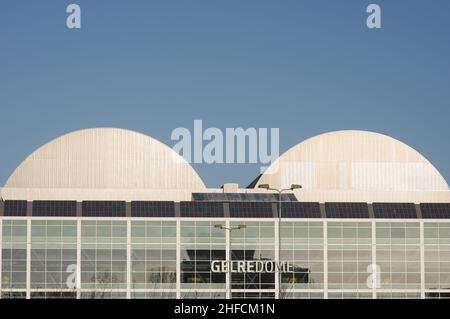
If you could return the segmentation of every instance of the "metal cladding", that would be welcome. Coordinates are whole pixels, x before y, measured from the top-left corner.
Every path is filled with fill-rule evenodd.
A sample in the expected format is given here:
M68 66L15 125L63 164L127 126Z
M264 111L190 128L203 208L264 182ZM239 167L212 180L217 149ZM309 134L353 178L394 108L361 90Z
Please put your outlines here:
M424 156L402 142L381 134L363 131L337 131L316 136L296 145L282 155L253 183L251 188L207 188L190 164L169 147L148 136L127 130L110 128L93 128L74 132L55 139L34 152L20 164L0 191L2 199L19 200L65 200L86 201L90 200L155 201L190 201L200 195L204 198L222 198L227 201L239 200L238 194L255 194L254 198L261 198L259 184L269 184L275 188L283 188L293 184L301 184L303 188L292 192L301 202L369 202L450 203L450 190L444 178Z

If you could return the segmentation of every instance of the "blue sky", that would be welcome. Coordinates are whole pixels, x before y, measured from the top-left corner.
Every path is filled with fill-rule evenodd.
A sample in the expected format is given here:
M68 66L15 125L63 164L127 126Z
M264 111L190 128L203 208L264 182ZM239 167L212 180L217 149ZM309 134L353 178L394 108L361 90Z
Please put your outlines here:
M202 119L204 127L276 127L280 128L280 152L305 139L324 132L343 129L363 129L387 134L410 145L426 156L450 182L450 1L364 1L360 0L320 1L209 0L179 1L71 0L35 1L3 0L0 5L0 132L2 143L0 161L0 184L4 183L17 165L37 147L64 133L88 127L121 127L145 133L172 146L171 131L178 127L193 128L194 119ZM225 182L236 182L245 187L259 172L259 165L193 165L209 187L219 186ZM70 3L80 4L82 11L82 30L69 30L66 26L66 6ZM380 4L382 11L382 30L369 30L366 26L366 6L371 3Z

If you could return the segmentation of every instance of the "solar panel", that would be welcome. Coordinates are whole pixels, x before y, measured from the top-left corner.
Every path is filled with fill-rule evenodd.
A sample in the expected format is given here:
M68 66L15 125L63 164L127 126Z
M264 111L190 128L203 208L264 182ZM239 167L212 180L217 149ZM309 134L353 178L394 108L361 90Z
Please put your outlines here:
M409 219L413 219L417 218L417 214L415 206L413 203L373 203L374 218L392 218Z
M23 200L6 200L4 204L4 216L27 216L27 201Z
M238 202L243 202L247 201L254 202L278 202L280 199L278 194L262 193L192 193L192 197L193 201L208 201L231 202L235 201ZM281 201L286 202L296 202L298 201L294 194L281 194Z
M180 217L206 217L211 218L218 217L224 217L224 212L223 203L215 202L180 202Z
M134 217L175 217L175 206L174 202L166 201L133 201L131 204L131 216Z
M421 203L420 206L422 214L422 218L427 219L433 218L434 219L450 219L450 203Z
M274 216L272 207L272 203L262 202L229 202L230 217L261 218L273 218Z
M369 218L369 212L367 203L353 203L329 202L325 203L325 207L326 213L327 218Z
M124 201L84 201L82 204L82 216L87 217L126 217L126 206Z
M70 217L76 217L76 201L33 201L33 207L32 216L47 216Z
M283 218L321 218L320 205L316 202L282 202L281 217Z

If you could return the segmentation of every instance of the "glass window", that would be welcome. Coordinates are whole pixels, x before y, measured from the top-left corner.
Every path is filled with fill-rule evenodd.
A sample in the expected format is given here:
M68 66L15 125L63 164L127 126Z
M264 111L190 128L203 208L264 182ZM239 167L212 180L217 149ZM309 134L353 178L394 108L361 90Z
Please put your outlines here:
M219 272L213 272L211 269L211 261L218 260L226 260L225 243L225 230L215 227L217 224L225 225L224 221L218 221L212 222L206 221L181 221L181 259L180 264L181 274L181 289L194 289L198 290L205 289L225 289L225 273Z
M131 282L132 289L176 289L176 222L146 221L132 221L131 226L131 240L132 244L131 249Z
M376 232L377 236L376 243L376 258L380 273L380 289L420 289L420 234L418 222L384 222L376 224Z
M334 222L328 221L327 226L328 234L332 234L328 239L328 288L333 289L372 289L367 284L368 275L367 270L372 263L371 240L372 231L371 230L371 223L367 222Z
M76 235L77 221L33 220L31 224L31 231L32 235L31 240L31 289L75 289L75 280L76 260ZM74 236L63 236L63 228L67 229L72 228L71 232Z
M313 222L295 222L291 221L287 222L283 221L280 225L281 233L286 232L292 232L295 237L281 237L280 261L289 263L289 271L283 271L281 280L282 282L282 297L289 298L288 293L294 289L319 289L323 288L324 269L323 262L323 223Z
M440 289L450 289L450 246L449 242L450 238L450 222L444 221L440 222L424 222L424 241L425 287L427 289L433 290Z
M26 289L26 280L27 236L27 221L23 220L3 220L2 227L2 268L1 272L2 280L2 289ZM9 296L14 297L14 294Z
M81 289L95 289L105 291L112 289L126 289L126 221L87 221L83 220L81 224L82 233L81 244Z

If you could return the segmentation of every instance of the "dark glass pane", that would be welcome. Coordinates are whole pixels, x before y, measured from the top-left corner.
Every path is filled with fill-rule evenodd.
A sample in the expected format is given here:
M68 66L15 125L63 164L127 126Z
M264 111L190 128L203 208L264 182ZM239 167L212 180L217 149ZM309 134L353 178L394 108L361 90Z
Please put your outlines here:
M175 217L175 209L174 202L166 201L135 201L131 203L131 216L134 217Z
M229 202L234 202L232 201L241 202L278 202L280 199L278 194L256 193L193 193L192 195L193 201L206 201ZM294 194L281 194L281 201L286 202L297 202L297 199Z
M431 219L429 218L438 219L449 219L450 217L450 203L421 203L420 206L422 214L422 218L424 218Z
M26 216L27 214L27 201L17 200L6 200L4 206L4 216Z
M274 218L274 213L272 207L272 203L264 202L230 202L229 205L230 213L230 217L234 217L267 218Z
M367 203L346 203L330 202L325 204L326 214L327 218L369 218L369 214L368 207Z
M84 201L82 204L82 216L89 217L126 217L126 207L124 201Z
M217 202L180 202L180 213L181 217L208 217L212 218L217 217L224 217L223 203Z
M33 216L45 216L72 217L76 217L76 201L33 201Z
M374 218L396 218L413 219L417 218L417 214L414 203L373 203Z
M307 202L283 202L281 209L281 216L279 217L286 218L321 218L320 206L319 203Z

